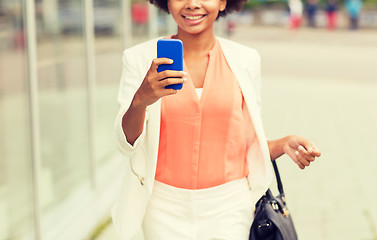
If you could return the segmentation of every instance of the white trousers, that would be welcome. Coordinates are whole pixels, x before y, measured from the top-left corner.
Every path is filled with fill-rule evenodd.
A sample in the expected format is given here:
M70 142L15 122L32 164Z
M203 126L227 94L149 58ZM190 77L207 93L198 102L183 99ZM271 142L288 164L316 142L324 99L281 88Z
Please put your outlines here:
M145 240L248 240L250 228L253 218L253 210L251 192L248 185L247 179L243 178L210 188L205 189L193 190L178 188L156 181L154 186L153 191L143 222L143 229Z

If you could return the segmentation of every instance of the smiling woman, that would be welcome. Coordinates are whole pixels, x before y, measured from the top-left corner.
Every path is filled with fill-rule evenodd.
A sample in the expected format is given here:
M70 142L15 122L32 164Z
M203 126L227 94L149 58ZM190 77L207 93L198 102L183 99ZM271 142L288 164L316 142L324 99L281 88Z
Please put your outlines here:
M236 1L231 1L227 2L226 7L223 11L219 12L219 17L221 17L225 16L229 13L233 11L238 11L242 9L243 4L247 2L247 0L234 0ZM168 0L149 0L149 2L168 13L169 13L168 4ZM205 1L207 1L207 0L203 0Z
M210 0L212 1L204 0L168 0L168 8L170 13L178 26L178 34L207 34L212 35L213 23L217 18L219 13L225 9L226 5L226 0Z
M248 240L255 203L264 195L272 180L272 161L287 153L297 165L304 170L321 153L310 141L294 135L267 142L262 125L260 98L260 58L257 51L234 42L214 36L213 27L214 23L219 16L224 16L229 12L240 9L244 0L149 0L154 4L171 14L177 26L177 34L165 38L180 39L183 44L183 71L166 70L157 72L159 65L173 63L167 58L156 58L157 38L125 50L123 58L123 70L118 98L121 107L116 119L114 129L119 149L129 160L122 192L112 211L114 225L121 239L131 239L142 230L146 240L158 239L203 240L215 239L230 240ZM183 84L182 89L178 90L164 87L171 84Z

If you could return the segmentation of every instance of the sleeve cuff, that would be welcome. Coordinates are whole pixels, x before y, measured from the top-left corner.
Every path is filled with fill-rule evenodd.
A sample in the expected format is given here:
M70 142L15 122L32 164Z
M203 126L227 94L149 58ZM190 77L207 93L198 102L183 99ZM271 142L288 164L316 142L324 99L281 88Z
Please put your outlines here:
M115 128L114 128L118 149L124 154L128 156L132 155L132 154L136 148L137 149L140 144L144 138L146 130L146 125L148 118L148 112L146 112L144 123L143 130L139 137L136 140L132 146L128 141L127 141L125 133L123 131L122 124L122 120L123 116L127 110L128 109L121 111L118 115L117 120L115 124Z

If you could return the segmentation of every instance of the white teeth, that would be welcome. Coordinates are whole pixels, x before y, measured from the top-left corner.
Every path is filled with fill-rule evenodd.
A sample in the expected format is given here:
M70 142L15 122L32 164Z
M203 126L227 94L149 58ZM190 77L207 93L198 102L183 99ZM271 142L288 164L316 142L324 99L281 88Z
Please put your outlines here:
M196 20L202 18L202 16L186 16L184 17L190 20Z

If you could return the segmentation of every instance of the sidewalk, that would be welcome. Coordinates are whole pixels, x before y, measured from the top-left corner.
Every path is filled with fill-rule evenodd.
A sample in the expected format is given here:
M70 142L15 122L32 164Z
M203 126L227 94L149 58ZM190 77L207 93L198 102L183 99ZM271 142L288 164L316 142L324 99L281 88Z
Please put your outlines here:
M377 111L375 110L377 102L377 33L364 31L359 32L312 30L303 29L294 33L284 29L251 27L238 30L232 39L246 45L256 47L262 56L263 80L263 116L267 135L271 140L292 133L302 135L314 141L319 147L324 155L303 172L285 156L278 161L287 197L288 205L293 217L300 240L377 240L377 206L374 202L377 197L377 160L376 146L377 142ZM103 240L116 240L111 225L98 239Z

